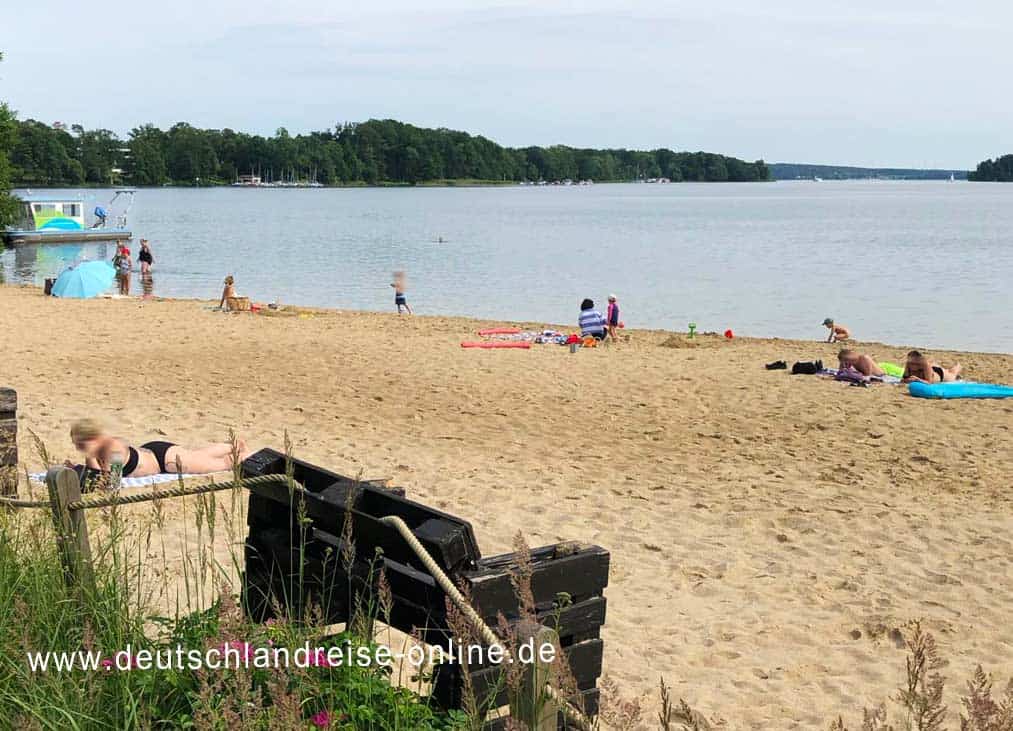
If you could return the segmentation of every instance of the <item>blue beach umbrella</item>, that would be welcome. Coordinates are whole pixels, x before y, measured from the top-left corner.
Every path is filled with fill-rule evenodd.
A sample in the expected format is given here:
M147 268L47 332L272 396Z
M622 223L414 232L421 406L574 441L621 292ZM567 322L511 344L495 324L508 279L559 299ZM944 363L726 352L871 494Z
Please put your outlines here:
M53 285L52 294L57 297L74 298L92 298L105 291L112 285L115 277L115 268L107 261L92 261L83 263L65 270Z

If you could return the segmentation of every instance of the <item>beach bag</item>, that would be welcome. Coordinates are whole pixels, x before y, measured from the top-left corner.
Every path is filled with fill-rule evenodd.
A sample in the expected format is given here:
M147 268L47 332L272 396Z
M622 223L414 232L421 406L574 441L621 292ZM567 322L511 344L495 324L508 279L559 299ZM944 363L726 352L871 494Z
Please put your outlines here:
M226 309L231 312L240 311L251 311L251 304L249 298L245 296L226 297Z
M802 374L811 375L819 373L823 368L822 361L818 360L816 361L796 362L792 367L792 374L795 375Z

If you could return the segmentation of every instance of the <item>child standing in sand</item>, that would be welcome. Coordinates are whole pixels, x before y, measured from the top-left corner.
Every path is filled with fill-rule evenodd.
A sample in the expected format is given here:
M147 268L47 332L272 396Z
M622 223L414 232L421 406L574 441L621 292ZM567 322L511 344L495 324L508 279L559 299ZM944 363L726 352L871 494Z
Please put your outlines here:
M606 315L606 320L609 337L614 341L616 340L616 330L620 325L620 310L615 293L608 296L608 303Z
M402 314L402 307L411 316L413 313L406 300L405 285L405 276L403 271L398 271L394 273L394 281L389 285L395 289L395 303L398 314Z
M832 318L827 318L821 323L831 331L826 342L831 343L839 342L847 340L851 337L851 333L848 327L841 324L837 324Z

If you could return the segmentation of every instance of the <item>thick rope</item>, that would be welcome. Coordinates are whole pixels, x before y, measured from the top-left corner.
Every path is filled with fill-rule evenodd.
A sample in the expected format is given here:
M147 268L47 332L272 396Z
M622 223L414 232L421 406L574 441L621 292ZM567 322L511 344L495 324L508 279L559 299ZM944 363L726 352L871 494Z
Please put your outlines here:
M223 483L207 483L199 485L177 485L172 488L157 490L147 493L122 494L115 493L107 497L84 499L68 503L65 507L70 511L139 503L167 498L186 496L265 484L290 484L286 475L261 475ZM31 501L0 497L0 505L17 508L51 508L50 501ZM295 490L301 491L306 488L292 479L291 484Z
M464 597L401 518L396 516L388 516L380 519L384 523L395 528L409 545L440 587L480 634L485 644L503 647L511 662L513 661L510 651ZM568 719L580 728L589 731L593 724L587 716L561 696L551 684L546 684L545 693L555 703Z

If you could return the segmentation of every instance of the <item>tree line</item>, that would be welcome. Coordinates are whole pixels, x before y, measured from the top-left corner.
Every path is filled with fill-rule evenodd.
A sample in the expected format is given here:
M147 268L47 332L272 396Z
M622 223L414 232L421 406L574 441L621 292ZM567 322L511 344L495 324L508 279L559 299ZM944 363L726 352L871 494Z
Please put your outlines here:
M17 131L15 116L6 103L0 102L0 227L14 221L17 214L18 205L16 199L9 195L12 183L12 171L8 153L12 149ZM0 62L4 54L0 53Z
M590 180L601 182L661 178L677 181L766 181L772 177L764 161L750 162L706 152L675 152L664 148L651 151L581 149L565 146L507 148L481 136L445 129L425 129L390 119L342 124L331 130L292 135L281 127L271 138L227 129L201 129L181 121L165 131L149 123L132 129L125 141L108 129L87 130L76 124L67 129L29 119L17 122L13 143L7 142L14 181L24 186L99 185L128 183L135 185L211 185L232 183L241 175L251 174L276 181L315 181L325 185L384 184L412 184L457 180L500 182Z
M969 173L968 179L973 181L988 182L1013 182L1013 154L1009 154L997 158L993 160L989 159L979 163L975 171Z

